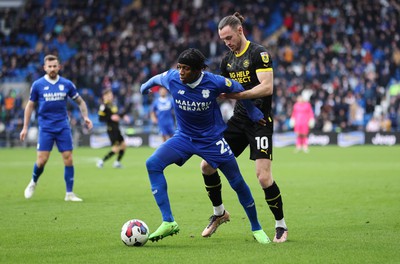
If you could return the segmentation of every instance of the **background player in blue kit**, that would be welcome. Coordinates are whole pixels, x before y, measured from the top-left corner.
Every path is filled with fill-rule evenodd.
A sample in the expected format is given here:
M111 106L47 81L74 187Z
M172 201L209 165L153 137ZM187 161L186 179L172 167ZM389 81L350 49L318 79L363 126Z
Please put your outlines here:
M168 94L168 90L164 87L161 86L158 91L159 96L154 101L151 108L150 116L153 123L158 125L159 131L164 141L170 138L174 134L175 128L175 123L173 109L173 103L172 99Z
M66 184L66 192L65 201L83 201L73 193L74 175L74 170L72 152L73 148L72 137L67 110L67 101L68 97L72 98L78 104L86 125L90 130L93 126L91 121L88 117L88 112L86 104L78 93L74 84L69 80L58 75L60 68L60 64L58 58L53 55L47 55L44 59L44 71L47 73L33 83L30 92L30 98L26 106L24 114L24 123L23 128L20 134L20 140L24 141L26 137L32 113L37 102L38 106L37 111L39 130L39 134L37 146L37 159L33 169L32 178L25 190L24 194L27 199L31 198L36 188L39 177L44 172L44 167L48 160L55 142L61 154L65 165L64 173L64 177Z
M197 155L206 160L214 168L220 169L227 178L231 186L235 190L242 205L251 223L251 229L254 237L259 243L266 244L270 241L258 221L255 203L249 188L242 176L236 161L230 148L223 137L223 132L226 126L216 99L222 93L239 92L245 90L238 82L207 72L201 71L206 68L204 55L198 49L189 49L182 52L178 59L177 70L173 69L153 77L141 86L141 93L147 93L149 89L156 85L161 85L168 89L174 100L174 109L177 121L177 130L173 137L165 142L151 155L146 162L152 193L161 212L163 221L159 228L148 237L152 242L179 232L179 226L174 220L169 201L165 176L163 171L169 165L174 163L181 167L192 155ZM253 121L265 124L262 113L247 100L243 101Z

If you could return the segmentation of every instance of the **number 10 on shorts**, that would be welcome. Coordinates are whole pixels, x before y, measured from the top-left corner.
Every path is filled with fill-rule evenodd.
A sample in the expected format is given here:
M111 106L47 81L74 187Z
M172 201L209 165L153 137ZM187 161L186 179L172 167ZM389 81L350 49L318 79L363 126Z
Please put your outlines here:
M255 137L257 144L257 149L261 150L262 149L268 149L269 145L268 141L268 137L264 136L260 137Z

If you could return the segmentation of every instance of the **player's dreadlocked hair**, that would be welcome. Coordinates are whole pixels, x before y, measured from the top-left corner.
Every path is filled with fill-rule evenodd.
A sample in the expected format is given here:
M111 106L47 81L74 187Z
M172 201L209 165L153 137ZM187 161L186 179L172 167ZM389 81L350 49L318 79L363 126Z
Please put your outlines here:
M230 26L233 29L237 29L239 25L240 27L244 21L244 17L238 12L236 12L232 15L230 15L225 17L219 22L218 29L220 30L226 26Z
M184 64L189 66L193 69L196 70L202 70L207 68L207 66L205 63L206 58L198 49L190 48L181 53L178 58L178 63Z

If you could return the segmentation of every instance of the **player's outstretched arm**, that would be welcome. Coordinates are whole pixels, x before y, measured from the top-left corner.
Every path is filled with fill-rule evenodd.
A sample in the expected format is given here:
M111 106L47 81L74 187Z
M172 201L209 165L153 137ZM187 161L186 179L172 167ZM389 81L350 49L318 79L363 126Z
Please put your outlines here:
M251 100L245 99L241 100L240 100L246 109L246 111L250 119L254 122L256 122L263 126L266 125L266 122L264 118L264 115L261 110L254 106Z
M28 130L29 124L31 117L31 115L34 109L35 104L34 102L29 100L25 108L24 113L24 121L22 130L20 133L20 140L23 141L25 140Z
M251 120L260 124L261 125L265 125L266 123L263 112L261 110L254 106L250 99L243 99L241 100L240 100L246 109L248 115ZM224 94L228 97L228 95L236 94L240 94L244 92L244 90L243 86L239 83L233 80L231 80L232 84L232 88L231 93Z
M161 76L161 74L158 74L149 79L148 81L141 85L140 90L141 93L144 94L148 94L150 89L155 86L158 85L162 85Z
M251 89L238 93L227 94L226 96L227 98L240 100L241 99L254 99L263 97L268 96L273 94L273 73L271 72L258 72L257 76L260 82L261 83L257 85Z

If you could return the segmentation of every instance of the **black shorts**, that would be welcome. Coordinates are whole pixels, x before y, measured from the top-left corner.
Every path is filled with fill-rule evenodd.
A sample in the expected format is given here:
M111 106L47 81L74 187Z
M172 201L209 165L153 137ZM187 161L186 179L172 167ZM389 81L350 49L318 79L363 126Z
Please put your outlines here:
M266 126L262 126L249 120L244 120L237 118L233 117L227 122L228 128L224 132L224 137L236 157L237 157L245 150L248 145L250 145L250 160L263 159L268 159L272 160L272 150L273 146L272 142L273 126L272 120L268 121Z
M118 129L112 129L114 130L109 130L107 131L109 138L111 142L111 145L120 145L124 140L123 136L122 135L120 130Z

